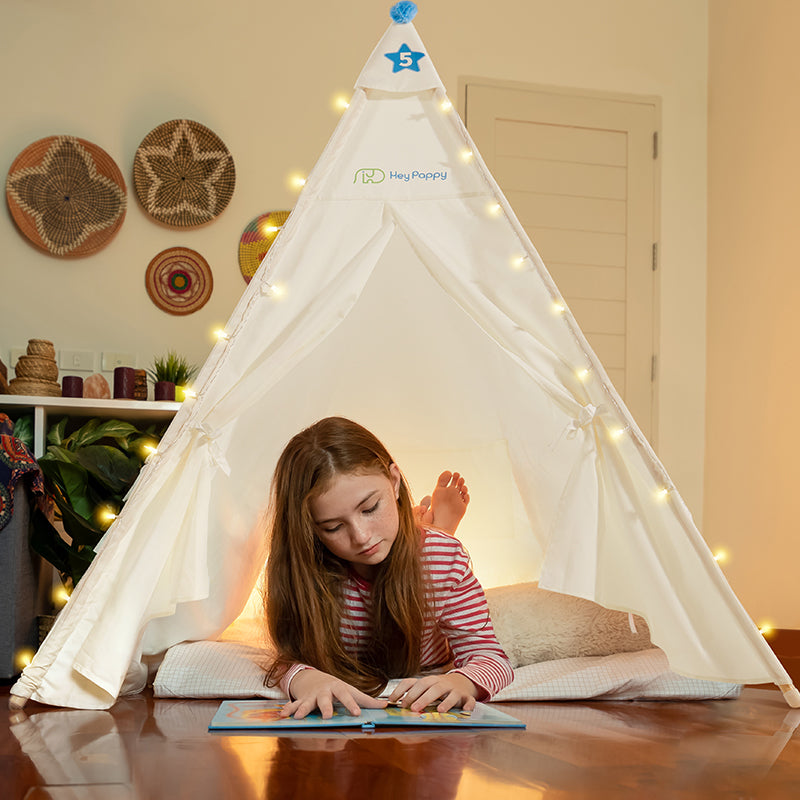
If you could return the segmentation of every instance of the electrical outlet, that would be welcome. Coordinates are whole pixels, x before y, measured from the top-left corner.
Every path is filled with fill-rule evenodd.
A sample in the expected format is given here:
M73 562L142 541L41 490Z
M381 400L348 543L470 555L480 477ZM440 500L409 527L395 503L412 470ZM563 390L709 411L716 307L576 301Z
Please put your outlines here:
M90 351L72 350L61 350L59 353L59 359L58 363L61 370L72 371L94 372L96 363L96 354Z
M136 355L122 352L103 352L102 357L102 367L103 371L108 372L113 371L117 366L136 367Z

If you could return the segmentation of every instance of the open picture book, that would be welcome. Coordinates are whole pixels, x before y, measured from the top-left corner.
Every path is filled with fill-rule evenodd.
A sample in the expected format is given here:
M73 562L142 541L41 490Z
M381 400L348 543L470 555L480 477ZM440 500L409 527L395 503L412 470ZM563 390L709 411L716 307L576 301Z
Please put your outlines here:
M221 703L209 726L209 730L307 729L314 728L357 728L363 730L372 730L379 727L489 727L526 728L525 724L512 716L479 702L470 713L457 708L445 712L437 712L434 705L421 712L414 712L406 708L390 707L383 709L361 709L361 716L352 716L340 706L335 707L333 717L324 720L319 712L315 712L302 719L282 718L278 715L286 700L257 699L253 700L228 700Z

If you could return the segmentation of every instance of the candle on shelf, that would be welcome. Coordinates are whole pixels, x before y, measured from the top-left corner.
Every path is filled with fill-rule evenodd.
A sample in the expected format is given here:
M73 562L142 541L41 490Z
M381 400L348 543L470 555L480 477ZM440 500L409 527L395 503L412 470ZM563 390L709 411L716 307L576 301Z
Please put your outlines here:
M135 370L131 367L120 366L114 369L114 399L133 399L135 391Z
M64 376L62 379L62 396L70 398L83 398L83 378L79 376Z

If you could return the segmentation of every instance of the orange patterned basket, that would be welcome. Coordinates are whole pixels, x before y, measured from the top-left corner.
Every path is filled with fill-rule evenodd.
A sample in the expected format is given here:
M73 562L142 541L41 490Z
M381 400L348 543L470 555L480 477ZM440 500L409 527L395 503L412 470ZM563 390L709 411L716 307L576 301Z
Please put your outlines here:
M77 137L62 135L41 139L30 145L17 156L9 171L6 182L6 193L9 209L19 229L34 245L55 256L73 257L90 255L105 247L116 234L124 221L127 205L126 187L122 174L113 159L99 146Z

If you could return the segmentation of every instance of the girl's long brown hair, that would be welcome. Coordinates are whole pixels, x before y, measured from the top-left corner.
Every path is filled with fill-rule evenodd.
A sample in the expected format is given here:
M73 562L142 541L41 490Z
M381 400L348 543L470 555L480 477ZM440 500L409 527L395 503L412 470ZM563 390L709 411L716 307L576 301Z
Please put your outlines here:
M405 480L401 475L398 503L399 531L388 555L379 566L372 586L372 639L360 656L346 651L342 643L340 625L343 609L342 588L350 570L347 562L333 555L318 538L310 507L312 499L325 492L337 474L378 473L390 479L391 456L378 439L365 428L345 418L331 417L318 422L293 437L279 459L271 485L270 552L267 564L265 602L268 630L277 655L267 673L267 685L275 686L293 663L301 662L337 677L367 693L378 694L389 679L419 673L421 639L426 610L423 570L420 557L421 539L413 513L411 496Z

